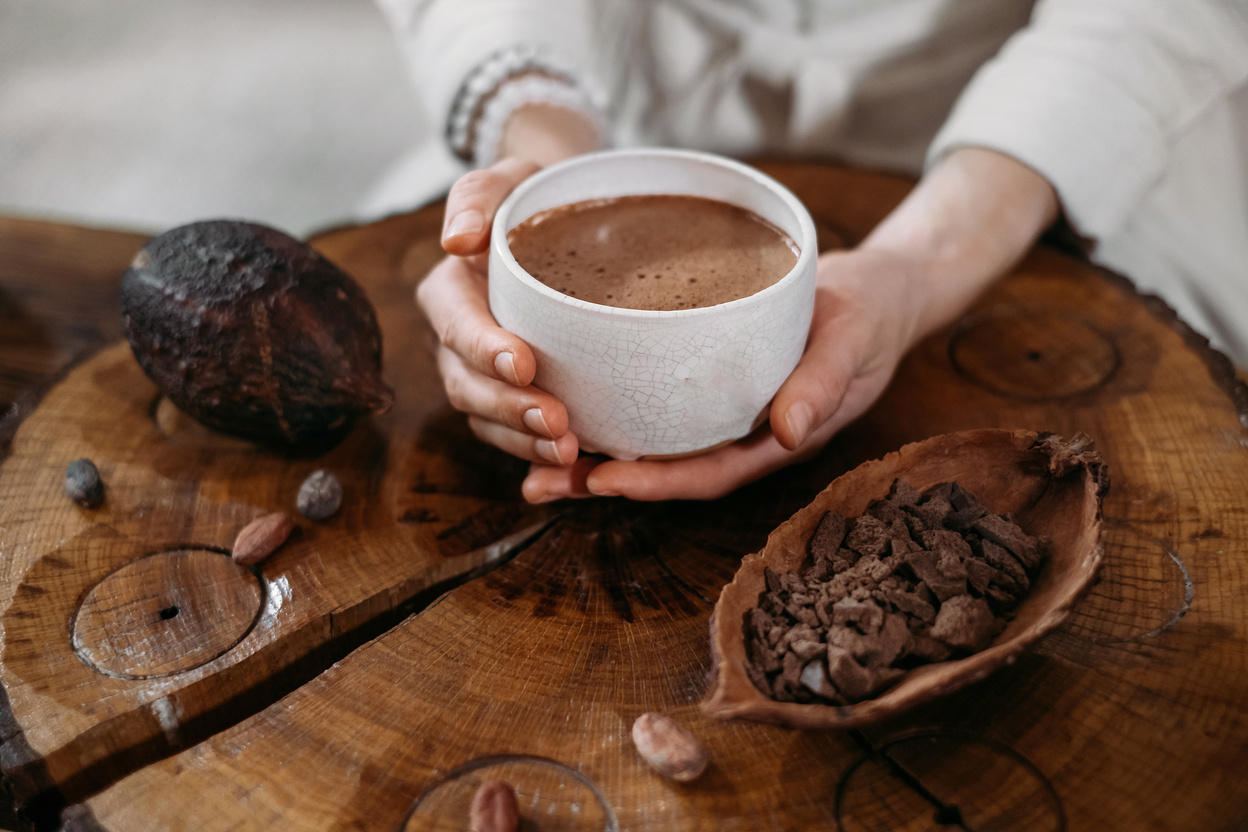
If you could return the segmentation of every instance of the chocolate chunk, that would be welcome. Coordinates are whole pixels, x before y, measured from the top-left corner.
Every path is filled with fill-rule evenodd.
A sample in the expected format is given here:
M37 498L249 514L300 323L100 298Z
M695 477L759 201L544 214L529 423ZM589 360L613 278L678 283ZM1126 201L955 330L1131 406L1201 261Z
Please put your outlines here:
M822 659L817 659L808 663L803 669L800 678L801 685L817 696L831 700L838 700L837 691L829 679Z
M973 505L953 512L946 516L943 522L945 527L954 530L963 531L972 527L975 521L987 515L987 510L979 505Z
M764 641L769 631L775 624L774 618L762 608L753 608L747 612L745 619L745 631L757 641Z
M1018 561L1003 548L988 540L982 540L979 544L979 548L984 560L998 570L998 576L995 583L1010 592L1019 591L1026 591L1029 587L1029 580L1023 567Z
M820 557L813 560L811 564L802 572L802 578L809 583L816 583L827 581L836 572L831 561L825 558Z
M937 604L938 600L935 595L925 583L921 581L913 587L915 594L933 606L934 609Z
M822 640L817 626L812 626L804 624L799 624L787 631L780 641L779 648L780 650L788 649L793 642L800 641L810 641L812 640L817 642Z
M962 512L968 510L981 510L983 514L988 513L976 497L962 487L959 483L952 482L949 491L947 498L955 512Z
M784 591L790 594L802 592L806 587L798 575L790 572L780 574L780 582Z
M841 546L847 532L848 522L846 518L835 510L830 510L822 517L810 542L810 551L812 555L819 554L830 558Z
M818 628L813 626L800 624L791 628L787 633L783 643L788 643L799 640L821 640Z
M954 555L947 553L942 553L939 557L937 568L941 575L948 579L965 581L968 577L967 569L963 560Z
M913 633L909 652L910 656L923 659L932 662L944 661L951 655L952 651L946 644L928 635L920 633Z
M797 692L801 685L800 680L801 673L804 668L804 662L799 657L792 653L786 653L783 658L781 671L773 683L777 699L784 697L784 701L797 701Z
M871 638L862 634L850 627L835 624L828 628L826 635L827 644L844 650L857 658L862 658L870 650Z
M870 648L863 654L868 667L884 667L892 664L905 653L910 643L910 633L904 614L887 614L877 637L873 639Z
M959 559L970 557L973 555L972 549L963 536L954 531L948 530L933 530L922 533L921 541L924 548L941 555L951 555Z
M972 528L986 539L1003 547L1016 557L1026 570L1037 566L1041 557L1041 548L1037 539L1028 535L1015 524L995 515L988 515L975 522Z
M827 674L835 688L849 701L858 701L870 695L873 689L874 680L864 667L858 663L848 651L834 646L829 646L827 654Z
M899 508L915 505L921 499L921 494L908 483L900 478L896 478L893 482L888 499Z
M898 515L887 527L890 539L906 538L910 536L910 530L908 525L905 520L903 515Z
M782 588L779 574L769 567L764 567L764 576L767 592L776 593L780 592Z
M779 592L765 592L760 595L759 607L774 617L779 617L783 616L784 603Z
M919 540L923 531L927 531L930 527L921 517L913 513L907 509L903 515L910 537L914 540Z
M887 526L877 519L867 514L852 521L852 527L846 539L846 546L864 556L880 556L886 551L890 538Z
M1013 610L1017 603L1017 599L1015 595L1002 588L995 586L990 586L985 596L990 604L999 615L1003 615Z
M751 681L759 691L766 695L771 695L771 686L764 671L761 666L752 661L747 660L745 667L747 674Z
M879 632L883 624L885 616L885 610L872 600L856 600L849 597L836 603L832 609L832 619L834 625L848 625L853 624L857 630L865 635L874 635Z
M904 509L905 513L920 520L926 529L940 529L944 527L944 520L953 509L947 500L938 496L930 496L912 506Z
M847 519L837 511L827 511L821 519L809 544L811 565L804 575L806 581L827 581L837 570L837 553L844 539L847 528Z
M915 574L939 600L943 602L954 597L966 594L966 579L953 579L945 577L938 568L939 559L937 553L926 551L921 551L906 555L907 562Z
M997 569L986 562L977 558L971 557L964 562L964 566L970 585L980 596L984 595L995 578L1000 574Z
M931 636L956 649L971 651L981 650L990 644L1000 630L1000 625L986 601L966 595L943 602L931 630Z
M919 551L922 547L908 536L904 537L894 537L890 542L891 552L893 556L903 556L911 552Z
M899 520L902 515L900 509L890 501L886 500L880 500L872 503L866 510L866 515L871 516L879 520L886 526L891 525L895 520Z
M817 627L820 623L813 606L801 606L794 604L786 605L786 610L797 622L813 627Z
M761 641L752 641L747 644L747 657L749 661L757 665L759 669L767 673L778 672L781 668L780 654L773 648Z
M902 556L892 556L872 561L865 571L865 576L870 582L877 584L891 575L905 562ZM868 586L869 590L875 588Z
M820 587L820 603L824 603L830 605L848 596L850 591L850 580L844 572L833 577L833 579Z
M860 557L858 553L848 548L842 548L833 556L832 565L834 574L842 573L847 571L851 568L859 561Z
M901 612L929 624L935 620L936 610L934 606L926 601L914 592L891 588L880 587L875 594L877 598L891 604Z
M815 656L821 655L826 650L826 644L817 640L795 640L790 643L789 650L804 660L808 660Z

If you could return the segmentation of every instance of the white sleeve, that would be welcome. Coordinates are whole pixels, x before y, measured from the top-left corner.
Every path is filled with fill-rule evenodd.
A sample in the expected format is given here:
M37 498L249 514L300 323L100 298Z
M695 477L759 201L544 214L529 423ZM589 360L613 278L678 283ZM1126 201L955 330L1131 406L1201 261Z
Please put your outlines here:
M1015 157L1044 176L1055 187L1069 221L1082 234L1097 239L1115 232L1164 172L1169 146L1193 121L1248 80L1248 4L1234 0L1040 0L1029 25L1011 38L998 55L977 72L928 150L929 167L955 146L984 146Z
M498 52L520 45L534 46L556 57L562 64L588 72L592 64L590 52L593 43L587 0L376 0L400 40L407 66L434 125L443 129L459 88L474 70Z

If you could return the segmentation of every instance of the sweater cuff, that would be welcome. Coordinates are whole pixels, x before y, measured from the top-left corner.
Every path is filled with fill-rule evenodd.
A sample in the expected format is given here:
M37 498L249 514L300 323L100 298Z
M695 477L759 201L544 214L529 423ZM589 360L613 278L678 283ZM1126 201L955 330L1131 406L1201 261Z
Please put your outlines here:
M447 125L462 85L493 57L522 47L568 70L579 81L596 88L595 80L588 76L592 66L590 27L584 3L571 0L545 0L541 3L528 3L517 0L480 0L472 4L461 0L443 0L428 4L422 16L413 23L408 49L414 75L434 123L440 127Z
M1118 230L1149 188L1161 177L1165 159L1165 138L1146 106L1118 88L1114 81L1067 61L1017 56L1009 60L999 58L982 68L967 88L929 148L927 162L929 167L959 145L985 147L1011 156L1039 173L1055 188L1068 221L1080 235L1098 239Z

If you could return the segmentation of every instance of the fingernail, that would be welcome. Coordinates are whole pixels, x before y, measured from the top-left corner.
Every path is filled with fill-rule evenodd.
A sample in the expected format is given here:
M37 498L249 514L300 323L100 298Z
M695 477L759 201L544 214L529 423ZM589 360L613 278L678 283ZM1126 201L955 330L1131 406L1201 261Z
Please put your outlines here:
M552 440L539 440L535 443L537 454L547 460L562 466L566 464L561 456L556 442Z
M443 239L448 239L467 234L479 234L485 230L485 218L481 212L474 210L467 210L460 213L453 218L443 235Z
M800 401L790 407L786 416L786 422L792 436L795 447L800 445L809 431L813 420L813 412L807 403Z
M587 490L593 495L601 497L615 497L619 496L619 493L603 487L595 487L587 477L586 486Z
M553 436L552 432L545 421L544 416L540 408L531 408L525 411L522 418L524 423L531 431L547 436Z
M551 493L547 493L536 499L530 500L530 503L535 504L541 504L550 502L561 499L561 495Z
M495 368L499 376L513 384L519 385L519 381L514 364L514 358L511 352L504 351L495 356L494 363Z

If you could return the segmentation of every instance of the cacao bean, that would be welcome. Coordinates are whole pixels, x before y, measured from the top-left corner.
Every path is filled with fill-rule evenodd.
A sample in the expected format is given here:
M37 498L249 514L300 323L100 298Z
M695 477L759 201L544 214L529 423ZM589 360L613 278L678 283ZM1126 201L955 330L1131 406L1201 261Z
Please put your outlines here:
M295 527L289 515L283 512L276 512L259 518L243 528L236 537L232 550L232 559L242 565L253 565L265 559L284 543Z
M633 723L632 736L635 746L646 763L660 775L679 782L689 782L700 776L708 766L708 756L702 744L680 724L671 718L658 713L644 713Z
M82 458L71 463L66 470L65 479L65 487L68 497L78 505L87 508L96 508L102 503L104 496L104 487L97 468L90 459Z
M474 795L470 811L470 832L516 832L519 824L519 809L516 794L510 784L502 780L490 780L482 784Z
M343 494L341 482L332 472L326 469L320 469L309 475L301 485L297 498L297 509L303 516L316 521L327 519L336 513L341 505Z

